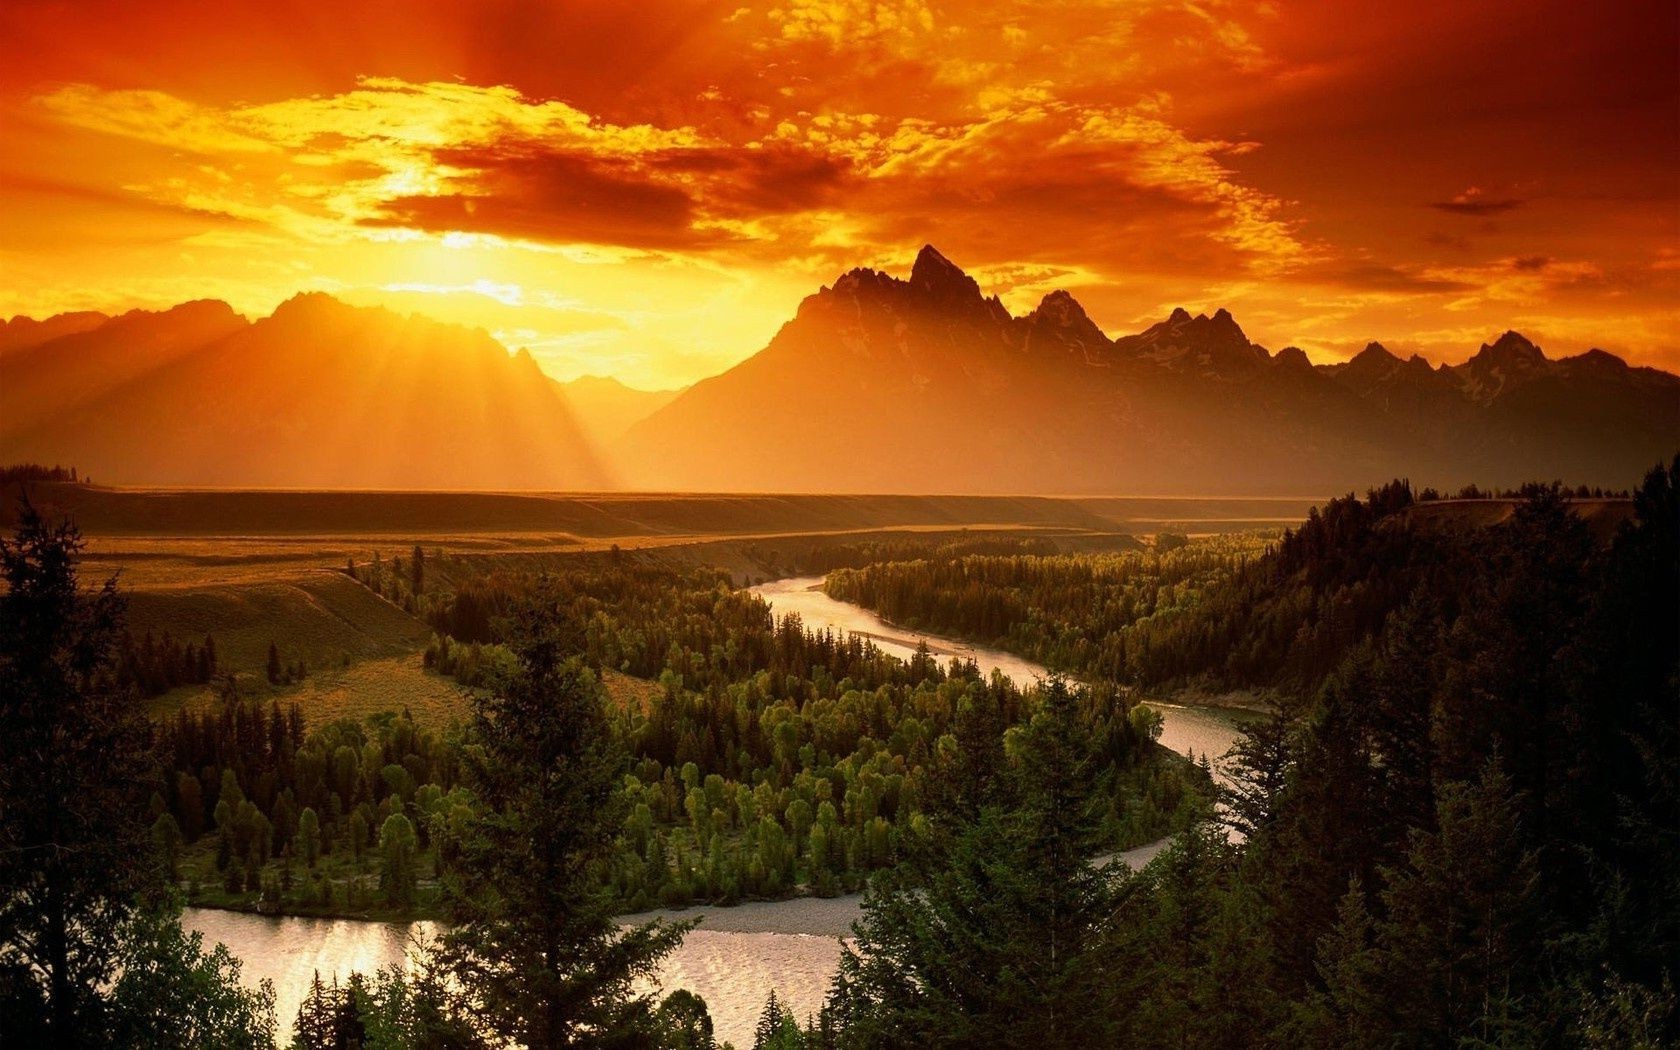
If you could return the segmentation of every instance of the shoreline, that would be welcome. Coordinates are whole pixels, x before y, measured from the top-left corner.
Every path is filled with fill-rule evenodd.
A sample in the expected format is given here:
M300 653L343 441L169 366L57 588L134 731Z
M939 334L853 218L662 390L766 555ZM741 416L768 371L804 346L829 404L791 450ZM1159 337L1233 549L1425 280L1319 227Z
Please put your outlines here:
M1137 702L1148 705L1184 709L1205 709L1221 711L1234 711L1260 715L1271 715L1277 711L1278 705L1267 698L1267 694L1256 690L1235 690L1217 693L1183 690L1161 698L1143 698Z
M826 576L820 576L805 589L868 612L898 636L860 629L847 629L847 633L868 639L872 642L908 646L908 638L913 636L918 643L926 644L931 656L972 658L977 651L988 650L1006 654L1026 663L1037 664L1036 659L997 643L987 643L931 632L890 620L879 611L858 603L834 598L826 593ZM1238 689L1215 692L1185 686L1161 698L1141 698L1136 702L1159 707L1200 708L1265 715L1275 713L1278 705L1267 697L1274 691L1261 689ZM1061 674L1073 681L1086 681L1074 672L1057 672L1045 667L1045 677ZM1133 687L1123 687L1134 693L1139 692Z
M826 897L803 894L772 900L745 900L732 905L696 904L680 908L657 908L614 916L621 926L630 926L653 920L684 921L698 917L701 921L695 932L850 938L852 923L861 917L863 892ZM433 912L419 912L398 916L382 916L376 913L348 914L340 912L263 912L254 907L243 907L186 901L183 908L245 915L278 921L293 920L370 923L401 926L425 922L442 923L445 918ZM1098 861L1115 860L1134 872L1144 867L1172 842L1173 834L1146 844L1099 857Z

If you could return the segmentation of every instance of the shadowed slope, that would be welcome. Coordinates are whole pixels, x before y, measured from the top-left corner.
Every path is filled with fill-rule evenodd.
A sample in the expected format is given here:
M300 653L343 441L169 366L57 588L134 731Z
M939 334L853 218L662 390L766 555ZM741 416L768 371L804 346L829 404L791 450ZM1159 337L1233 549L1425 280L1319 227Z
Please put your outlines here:
M637 486L762 491L826 489L873 492L1291 494L1358 487L1372 477L1399 475L1446 483L1512 484L1536 476L1615 484L1680 448L1680 378L1650 369L1633 369L1601 351L1555 362L1512 332L1460 367L1435 369L1419 358L1403 363L1375 344L1349 364L1316 368L1294 347L1273 354L1250 341L1228 311L1193 316L1181 309L1140 334L1109 340L1067 292L1056 292L1019 319L929 245L918 256L907 281L874 270L853 270L808 299L761 353L687 391L637 425L616 446L627 481Z
M84 469L129 483L283 487L524 488L600 488L610 480L578 429L558 388L526 354L512 355L482 332L342 304L322 294L294 297L262 321L247 325L220 303L189 304L162 315L128 315L97 328L6 357L7 414L0 437L5 459L84 463Z

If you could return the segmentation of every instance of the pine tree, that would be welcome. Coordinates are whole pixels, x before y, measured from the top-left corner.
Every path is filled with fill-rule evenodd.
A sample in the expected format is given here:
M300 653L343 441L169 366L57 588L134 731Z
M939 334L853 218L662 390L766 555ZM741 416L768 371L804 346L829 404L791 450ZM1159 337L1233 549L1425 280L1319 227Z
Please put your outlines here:
M284 671L278 651L277 644L271 641L267 655L266 674L268 681L272 684L279 684L284 677Z
M772 988L762 1010L754 1032L753 1050L779 1050L783 1046L784 1032L789 1019L787 1012L780 1002L776 989Z
M599 684L577 660L568 658L552 625L534 610L518 618L515 648L520 670L475 701L474 730L482 747L466 756L472 783L488 811L468 830L449 890L454 924L445 938L440 958L464 989L470 1012L495 1041L513 1040L536 1049L631 1044L651 1038L653 1000L635 988L679 942L691 924L652 923L621 930L603 882L624 818L619 780L624 760L612 737Z
M21 503L14 537L0 539L0 562L7 584L0 598L0 802L0 966L29 974L27 992L37 1003L35 1020L46 1022L41 1036L63 1047L93 1042L99 1023L99 989L115 976L117 933L133 914L136 894L156 884L144 814L145 787L153 778L146 727L137 705L108 685L122 628L123 602L112 580L92 594L79 589L76 567L83 541L72 523L48 523L26 499ZM0 1007L0 1021L13 1011Z
M7 1045L268 1047L273 1043L272 989L249 993L238 985L238 965L223 949L208 954L180 929L178 911L162 896L164 875L180 845L179 829L166 811L155 818L157 854L145 822L144 785L157 782L149 731L131 694L112 686L123 604L112 581L91 595L78 589L76 565L82 542L73 524L47 522L24 500L13 540L0 539L0 562L8 584L0 598L0 1030Z
M1536 858L1525 846L1520 822L1521 804L1497 758L1487 764L1479 783L1443 785L1438 801L1439 827L1436 831L1413 830L1406 867L1390 874L1382 898L1389 914L1377 929L1377 985L1399 1039L1420 1044L1531 1042L1537 1033L1522 1038L1520 1013L1539 984L1542 961L1534 950L1543 915Z
M1268 716L1246 724L1224 767L1227 783L1220 785L1220 796L1224 806L1222 818L1226 825L1247 840L1269 829L1278 812L1291 762L1290 740L1291 724L1286 714L1279 708Z
M954 753L948 807L903 864L878 873L870 883L853 943L845 948L829 1006L846 1045L1033 1046L1105 1045L1114 1015L1104 1008L1102 946L1109 936L1116 902L1114 876L1092 863L1094 814L1091 798L1091 743L1077 712L1078 699L1060 680L1046 686L1040 711L1010 740L1014 763L1000 779L987 776Z

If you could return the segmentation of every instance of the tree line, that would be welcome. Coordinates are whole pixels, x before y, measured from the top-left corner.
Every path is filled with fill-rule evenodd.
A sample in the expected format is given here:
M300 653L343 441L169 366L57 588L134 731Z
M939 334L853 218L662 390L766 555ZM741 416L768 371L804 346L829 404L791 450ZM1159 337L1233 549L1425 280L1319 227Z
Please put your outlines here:
M1037 700L1002 677L983 678L971 663L945 667L926 653L906 662L885 655L865 639L807 630L796 616L775 619L760 598L735 591L719 572L606 565L562 573L463 578L451 592L427 594L440 626L474 624L482 609L495 608L485 645L436 637L427 664L462 676L464 654L474 654L477 685L491 690L519 670L510 635L523 611L535 605L598 679L610 668L656 680L636 705L615 710L609 723L632 759L621 779L627 814L607 883L623 910L856 890L870 872L892 865L924 808L923 783L958 709L982 703L1006 712L1006 725L1028 720ZM432 912L455 858L452 834L473 808L455 773L472 738L417 729L406 715L316 727L305 737L297 710L224 702L217 711L181 714L164 731L173 771L156 807L175 823L157 833L182 842L183 876L193 900L301 912ZM1154 747L1155 721L1114 690L1091 689L1080 711L1088 734L1105 745L1103 833L1116 849L1151 840L1184 823L1203 787L1200 773L1162 759ZM222 795L234 797L231 832L220 815ZM386 877L393 848L408 876ZM308 827L310 848L297 838Z
M931 556L838 570L828 574L823 587L830 596L873 609L894 623L935 633L955 635L1008 650L1066 672L1096 680L1133 683L1150 676L1163 624L1202 604L1207 593L1225 586L1277 540L1265 533L1244 533L1184 543L1159 542L1151 549L1116 553L1039 555L1032 554Z
M1375 635L1420 586L1435 589L1454 613L1457 600L1441 581L1465 577L1493 533L1468 533L1415 521L1405 512L1419 500L1408 482L1396 480L1358 497L1350 494L1311 509L1303 524L1276 536L1253 534L1156 545L1151 551L1093 555L932 557L837 570L825 580L826 593L878 611L893 622L1003 647L1070 673L1149 689L1309 691L1324 681L1355 645ZM1525 501L1543 496L1565 506L1573 495L1558 485L1529 485L1513 493Z
M1554 486L1534 486L1509 522L1444 538L1400 531L1388 540L1425 546L1394 565L1431 564L1393 612L1351 645L1317 686L1290 690L1286 706L1251 728L1228 760L1232 781L1218 819L1182 836L1143 872L1127 873L1092 861L1079 736L1048 704L1034 746L1017 752L1016 783L977 780L959 788L919 858L871 881L863 919L822 1015L807 1024L767 1016L757 1044L768 1047L1007 1046L1663 1046L1680 1036L1675 983L1680 937L1680 602L1680 460L1650 475L1635 495L1635 515L1608 547L1597 543ZM1288 586L1299 572L1341 574L1401 494L1393 491L1328 514L1262 561L1272 581Z

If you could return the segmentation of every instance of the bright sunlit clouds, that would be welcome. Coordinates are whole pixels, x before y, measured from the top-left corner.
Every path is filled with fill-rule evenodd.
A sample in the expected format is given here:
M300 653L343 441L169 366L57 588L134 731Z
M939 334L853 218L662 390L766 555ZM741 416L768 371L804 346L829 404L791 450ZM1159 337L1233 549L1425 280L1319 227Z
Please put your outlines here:
M1674 164L1680 157L1673 121L1649 122L1671 87L1636 18L1597 20L1541 72L1513 64L1546 18L1468 19L1450 4L1400 23L1375 14L1350 22L1339 7L1177 3L829 3L754 8L681 2L613 12L484 4L338 9L290 3L274 16L235 4L207 23L184 23L165 5L103 7L82 40L58 9L15 4L0 15L23 58L0 82L4 123L0 313L122 308L217 296L258 314L305 288L485 327L560 378L601 370L650 388L692 382L756 351L808 293L854 264L902 269L921 242L933 241L1019 311L1056 286L1072 289L1109 332L1133 331L1178 305L1230 308L1258 340L1335 360L1372 339L1454 361L1505 327L1519 326L1557 352L1602 345L1642 362L1679 364ZM1584 91L1602 96L1588 117L1573 100Z

